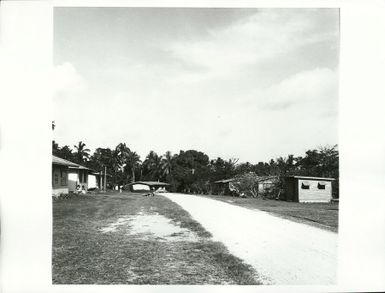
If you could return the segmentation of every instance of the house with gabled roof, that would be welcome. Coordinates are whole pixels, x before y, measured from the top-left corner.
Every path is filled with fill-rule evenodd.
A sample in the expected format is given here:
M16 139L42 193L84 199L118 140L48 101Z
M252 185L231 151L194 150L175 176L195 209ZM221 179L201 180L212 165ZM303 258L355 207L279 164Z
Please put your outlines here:
M61 158L53 155L52 158L52 183L53 195L57 196L61 194L67 194L76 191L78 185L81 191L83 188L86 192L90 188L99 189L103 189L105 177L104 173L95 171L87 167L81 165Z
M54 196L58 196L61 194L68 194L69 192L69 185L68 178L69 168L72 167L76 167L76 164L67 160L61 158L53 155L52 158L52 193Z

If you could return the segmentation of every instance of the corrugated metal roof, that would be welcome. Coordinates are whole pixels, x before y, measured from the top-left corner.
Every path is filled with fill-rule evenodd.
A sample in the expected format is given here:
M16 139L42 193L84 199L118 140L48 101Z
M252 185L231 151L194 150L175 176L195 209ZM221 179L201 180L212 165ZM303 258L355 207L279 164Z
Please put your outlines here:
M261 176L258 178L258 182L261 182L271 180L278 180L278 176L274 175L270 176Z
M277 176L273 175L275 176L258 176L257 178L257 182L262 182L267 180L276 179L279 177ZM231 178L229 179L225 179L216 181L213 183L227 183L232 182L238 179L236 178Z
M52 155L52 163L55 164L67 166L75 167L78 165L74 163L69 161L56 156Z
M213 183L227 183L231 182L235 180L234 178L229 178L231 179L225 179L216 181Z
M285 176L285 177L298 179L313 180L319 180L330 181L334 181L337 179L333 178L319 177L303 176L299 176L293 175L291 176Z
M130 183L126 185L141 184L151 186L166 186L170 185L170 184L162 182L154 181L138 181L131 183Z
M95 175L104 176L104 173L102 171L98 171L100 172L90 169L88 170L90 170L89 174ZM113 176L107 173L106 174L107 177L111 177Z
M67 166L71 169L83 169L90 170L90 169L86 167L72 162L61 158L56 156L52 155L52 163L55 164Z
M73 169L79 169L90 170L90 169L84 166L77 164L74 165L76 166L71 166L68 168Z

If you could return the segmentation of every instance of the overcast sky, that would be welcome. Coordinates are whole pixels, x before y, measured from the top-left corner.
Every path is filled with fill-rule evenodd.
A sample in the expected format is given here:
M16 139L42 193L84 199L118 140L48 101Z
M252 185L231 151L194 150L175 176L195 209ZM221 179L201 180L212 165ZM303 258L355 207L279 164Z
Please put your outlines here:
M254 163L290 154L301 155L308 149L337 143L338 99L339 9L219 9L117 8L54 8L54 53L55 75L54 118L57 126L53 136L60 146L67 144L72 146L82 139L92 151L98 147L114 147L120 142L124 142L144 158L151 149L162 155L168 150L175 153L181 150L196 149L204 152L212 158L221 157L227 159L233 157Z

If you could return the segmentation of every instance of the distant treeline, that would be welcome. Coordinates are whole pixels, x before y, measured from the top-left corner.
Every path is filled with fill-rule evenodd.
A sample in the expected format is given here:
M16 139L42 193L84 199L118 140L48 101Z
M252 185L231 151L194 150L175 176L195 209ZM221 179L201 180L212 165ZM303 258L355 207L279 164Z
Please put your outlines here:
M97 148L93 154L87 149L85 144L81 140L73 149L67 145L61 147L53 141L53 154L65 159L84 165L96 171L101 171L107 168L107 173L112 176L108 178L109 187L124 185L138 180L159 181L170 183L172 191L192 193L211 194L214 181L231 178L238 175L252 172L260 176L273 175L281 176L290 175L301 175L306 176L329 177L337 179L334 185L334 196L338 196L339 160L338 145L321 147L306 151L303 157L290 155L273 159L268 162L261 162L254 164L247 162L240 162L234 158L226 160L221 158L211 159L203 152L195 150L180 151L179 154L173 154L169 151L162 155L158 155L155 151L151 151L142 162L137 153L129 148L125 143L118 144L114 149L106 148Z

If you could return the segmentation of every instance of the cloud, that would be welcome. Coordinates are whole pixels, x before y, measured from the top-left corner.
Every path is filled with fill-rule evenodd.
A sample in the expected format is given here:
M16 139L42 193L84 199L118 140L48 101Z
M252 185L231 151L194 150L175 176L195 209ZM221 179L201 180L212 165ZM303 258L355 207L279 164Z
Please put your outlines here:
M62 60L71 60L72 63L65 62L55 68L55 94L67 98L55 100L55 109L58 126L54 134L65 143L83 140L90 147L107 146L112 147L123 141L144 157L151 148L160 153L170 150L176 153L180 149L196 148L206 152L211 156L238 157L242 160L256 161L286 154L286 152L301 153L305 148L320 144L336 142L338 78L337 66L338 52L327 48L338 47L338 10L318 9L264 9L241 17L233 18L231 23L219 26L209 26L191 31L189 27L196 25L183 20L179 34L173 34L168 26L154 25L141 18L137 25L148 25L147 29L134 38L129 34L124 34L134 43L111 39L111 32L97 33L99 52L109 52L108 47L119 47L118 54L105 54L108 58L87 50L70 50L69 53L88 52L75 59L65 54ZM158 31L169 37L160 40ZM159 23L167 23L168 19L159 17ZM78 48L78 42L73 42L74 48Z
M68 95L81 92L86 89L86 83L83 77L79 73L74 66L74 65L68 62L66 62L60 65L59 65L54 68L54 92L55 96L59 96Z
M257 64L262 61L271 60L296 49L316 43L328 41L333 41L337 38L335 27L328 25L322 31L319 28L323 20L322 16L323 12L318 10L304 10L299 13L295 10L261 10L257 13L239 20L230 26L210 31L210 37L192 41L180 41L170 44L169 51L184 62L207 69L205 73L199 72L187 72L179 77L176 82L185 81L196 82L216 77L221 77L230 74L236 75L240 69L251 64ZM335 21L330 23L338 25Z
M269 109L286 109L293 106L302 104L323 105L329 106L327 105L332 103L334 107L337 101L338 87L338 79L336 71L326 68L317 68L312 70L300 72L285 79L279 83L262 90L257 91L254 95L262 98L260 100L263 107Z

